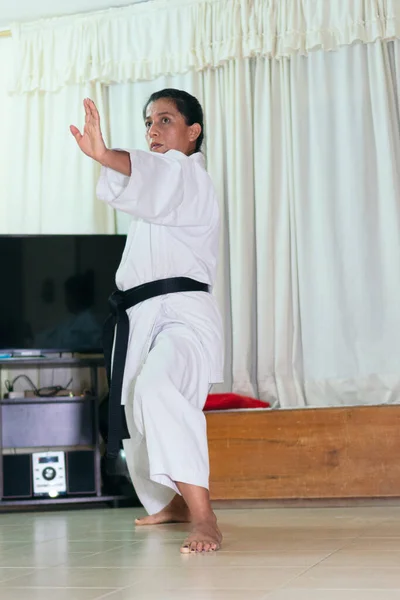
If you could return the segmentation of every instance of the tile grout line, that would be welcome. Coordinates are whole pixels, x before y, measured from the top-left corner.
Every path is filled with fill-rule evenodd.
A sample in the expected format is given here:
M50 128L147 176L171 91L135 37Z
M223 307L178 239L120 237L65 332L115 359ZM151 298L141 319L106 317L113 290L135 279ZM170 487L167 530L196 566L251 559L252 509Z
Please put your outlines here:
M103 600L110 597L116 593L118 592L122 592L129 589L129 588L133 586L126 586L128 587L118 588L117 588L111 591L104 595L95 598L92 600Z
M321 559L316 561L313 565L306 567L305 570L300 573L285 583L277 587L269 592L265 599L267 599L269 595L275 592L285 589L288 585L304 575L311 570L316 567L320 565L327 559L339 552L350 545L355 540L360 538L362 534L360 534L350 540L342 546L338 548L330 553L328 553L325 557Z
M288 587L289 584L294 582L297 579L321 564L326 560L344 549L350 547L354 541L362 538L364 532L362 532L353 538L349 539L347 543L333 551L323 558L307 568L302 572L286 583L279 586L273 590L272 589L264 599L267 600L269 596L273 593L277 591L283 590ZM333 588L321 588L321 590L325 590L332 591ZM361 587L359 591L363 591ZM358 568L356 567L348 567L351 568ZM392 568L397 568L395 567L389 567Z
M7 584L8 582L15 581L15 580L20 578L21 577L30 576L34 574L35 573L35 569L33 568L15 567L13 568L20 569L26 569L27 573L24 573L24 575L16 575L15 577L11 577L4 580L0 581L0 588L4 585L2 584ZM6 568L8 567L3 567Z
M50 566L48 565L37 567L0 567L0 568L15 569L26 569L28 572L22 575L18 575L9 579L4 580L0 582L0 587L4 583L18 579L30 576L34 574L39 571L43 571L47 569L52 568L68 567L68 558L67 561L55 564ZM81 558L88 558L92 556L96 556L103 553L100 550L99 552L92 554L87 555ZM108 550L112 551L124 547L123 545L121 546L117 546ZM71 567L70 568L83 569L86 567ZM64 539L62 538L56 538L59 539Z
M117 588L114 590L106 594L92 600L103 600L109 597L111 597L117 592L122 592L131 588L132 588L138 583L144 579L144 577L142 578L133 584L126 586L120 587L122 588Z

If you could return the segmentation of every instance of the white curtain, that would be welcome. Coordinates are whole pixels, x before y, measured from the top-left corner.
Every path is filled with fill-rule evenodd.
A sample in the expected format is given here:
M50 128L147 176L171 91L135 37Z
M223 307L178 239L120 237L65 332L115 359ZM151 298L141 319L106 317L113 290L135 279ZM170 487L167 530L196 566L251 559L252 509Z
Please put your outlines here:
M331 54L320 52L281 61L262 59L232 61L222 68L139 83L110 86L111 143L119 147L144 147L142 106L152 91L168 86L183 88L197 95L205 106L208 169L214 179L221 202L223 227L221 264L216 292L224 313L227 342L226 387L286 406L384 403L400 400L400 310L400 263L399 174L400 156L398 111L394 73L400 57L400 44L377 43L370 45L355 45ZM120 231L126 230L126 220L118 221Z
M8 93L9 77L13 70L13 40L9 38L0 38L0 113L1 117L0 154L0 234L81 233L115 233L115 214L96 200L95 191L98 170L90 160L82 156L68 129L70 123L82 124L82 99L92 93L106 113L107 89L98 84L77 85L64 88L55 94L38 92L12 96ZM5 381L13 379L22 374L28 375L37 387L64 385L72 378L74 390L90 388L90 372L85 369L41 369L21 367L17 370L2 370L0 384L0 394L6 393ZM17 391L30 386L21 381L16 384ZM5 293L8 282L2 281L1 292ZM0 256L0 264L7 260L7 256Z
M290 113L293 165L291 182L294 264L293 278L297 288L298 338L296 342L298 361L304 375L307 402L314 405L329 403L365 404L400 401L400 310L400 143L396 91L386 43L343 48L337 56L316 54L307 62L301 59L291 62L292 109ZM396 41L396 54L399 58L400 44Z
M13 46L18 49L12 88L22 93L13 95L8 143L0 145L7 165L5 186L0 189L0 225L2 233L100 233L126 230L126 221L95 200L96 167L78 151L68 129L69 123L83 124L82 99L91 95L100 107L107 141L113 146L144 147L141 110L150 92L166 86L181 87L197 95L205 107L208 168L221 199L222 232L220 269L216 292L225 320L227 361L225 389L258 396L282 407L395 402L400 400L400 344L398 340L400 295L399 136L400 41L382 41L399 35L400 3L395 0L340 0L329 4L325 0L265 1L235 0L158 0L135 7L14 27ZM158 41L166 44L164 53L136 43L157 14ZM138 37L128 36L133 26ZM184 13L186 28L180 32Z
M115 217L109 208L96 200L95 191L99 168L79 151L69 129L70 123L82 127L84 122L82 100L88 96L96 100L103 114L107 114L107 90L99 84L70 85L54 93L37 91L26 94L6 96L7 108L7 118L2 121L8 129L2 143L4 158L1 170L4 182L0 192L0 233L22 233L27 234L112 233L115 229ZM9 41L0 40L0 48ZM107 137L107 124L105 131Z
M182 74L191 70L198 71L226 64L230 60L261 56L280 59L298 54L306 55L313 50L331 51L358 41L366 43L400 37L400 4L398 0L228 0L154 0L149 2L111 10L13 25L13 35L16 41L16 65L12 86L15 91L56 91L65 86L89 81L106 83L153 80L159 76Z
M8 92L9 82L13 66L13 46L11 38L0 38L0 63L1 67L0 84L0 120L1 124L0 147L0 227L3 228L8 219L8 215L10 208L10 201L7 202L7 170L9 165L8 156L9 150L13 142L12 121L10 117L12 109L12 99Z

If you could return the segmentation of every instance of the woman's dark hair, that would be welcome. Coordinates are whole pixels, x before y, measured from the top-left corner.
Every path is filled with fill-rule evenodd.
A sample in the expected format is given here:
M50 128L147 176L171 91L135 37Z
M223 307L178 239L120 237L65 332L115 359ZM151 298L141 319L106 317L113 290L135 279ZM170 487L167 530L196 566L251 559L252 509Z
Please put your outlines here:
M146 119L146 112L149 104L160 99L169 99L173 101L177 109L183 116L187 125L190 126L197 123L201 126L201 132L196 141L196 152L200 151L204 138L204 121L203 110L201 105L197 98L186 92L181 90L169 88L153 93L145 104L143 111L143 118Z

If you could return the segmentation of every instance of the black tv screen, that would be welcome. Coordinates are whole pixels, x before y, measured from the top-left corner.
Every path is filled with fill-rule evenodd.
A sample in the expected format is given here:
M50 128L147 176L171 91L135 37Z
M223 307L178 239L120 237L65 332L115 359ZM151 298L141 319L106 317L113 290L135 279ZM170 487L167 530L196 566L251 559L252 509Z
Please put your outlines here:
M107 298L115 289L115 274L121 259L126 239L123 235L43 235L39 236L0 236L0 261L2 278L0 289L0 351L20 350L86 352L102 352L102 327L108 312Z

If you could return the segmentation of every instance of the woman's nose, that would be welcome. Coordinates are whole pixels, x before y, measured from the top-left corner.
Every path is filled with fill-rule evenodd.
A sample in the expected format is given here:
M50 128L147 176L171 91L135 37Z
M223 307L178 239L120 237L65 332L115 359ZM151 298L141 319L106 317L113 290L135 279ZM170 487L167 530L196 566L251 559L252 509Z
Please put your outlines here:
M157 126L154 124L153 124L149 127L148 132L149 137L157 137L159 134Z

